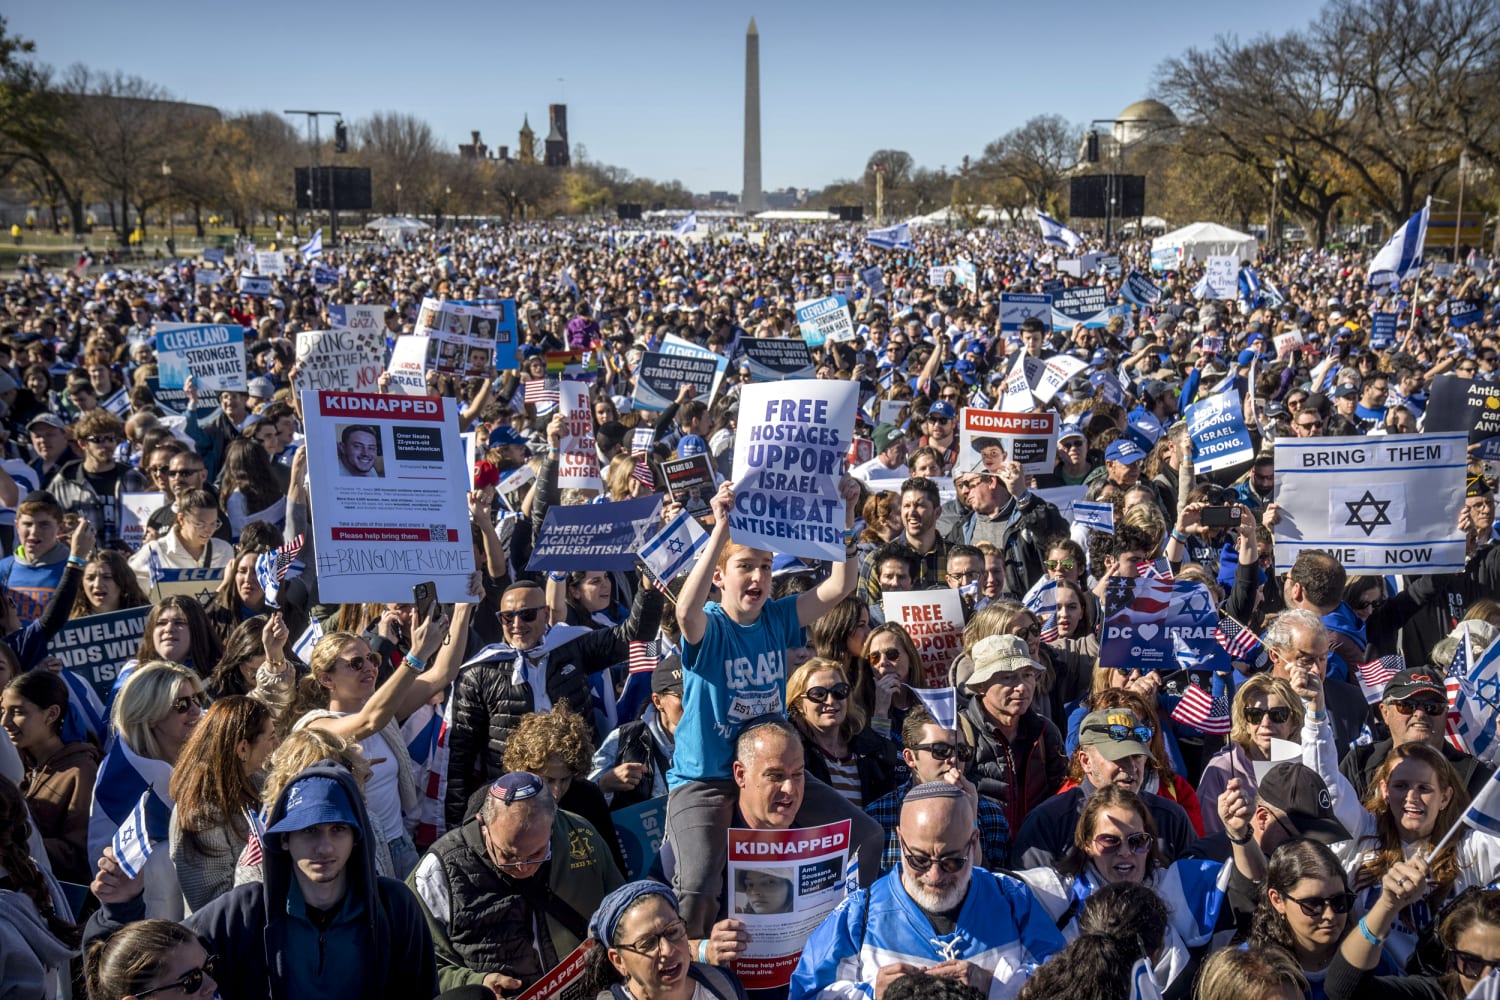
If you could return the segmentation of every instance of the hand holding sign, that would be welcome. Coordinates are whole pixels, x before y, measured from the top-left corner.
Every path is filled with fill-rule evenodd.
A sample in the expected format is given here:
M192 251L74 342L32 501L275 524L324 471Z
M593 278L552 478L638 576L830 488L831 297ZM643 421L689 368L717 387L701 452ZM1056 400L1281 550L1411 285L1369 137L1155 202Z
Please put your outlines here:
M726 480L710 501L709 505L715 524L726 523L733 509L734 503L734 484Z

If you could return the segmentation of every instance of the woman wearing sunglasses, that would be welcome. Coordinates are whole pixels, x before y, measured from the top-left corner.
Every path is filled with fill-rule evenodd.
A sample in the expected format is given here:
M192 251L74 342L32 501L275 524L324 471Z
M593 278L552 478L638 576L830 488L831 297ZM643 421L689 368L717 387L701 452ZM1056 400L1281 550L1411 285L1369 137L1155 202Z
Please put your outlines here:
M203 948L193 931L173 921L162 919L148 919L127 925L108 939L89 948L85 963L85 978L89 1000L145 1000L150 997L215 997L218 986L213 976L215 961Z
M1292 955L1310 985L1309 997L1327 996L1322 986L1341 943L1354 928L1358 918L1352 912L1356 898L1347 885L1342 864L1326 845L1307 839L1298 839L1282 845L1272 854L1254 914L1249 946L1253 950L1275 945Z
M876 733L898 743L906 715L916 698L907 688L924 689L928 686L917 648L905 629L896 623L887 622L869 631L864 643L863 658L868 664L873 678L874 705L869 724Z
M787 680L788 717L802 737L807 774L830 785L859 808L885 794L897 781L897 757L894 745L868 728L864 710L851 699L852 688L845 670L834 660L814 657L796 669Z
M1421 897L1428 870L1419 857L1395 866L1383 879L1381 896L1359 924L1360 932L1347 935L1329 970L1326 986L1329 1000L1391 1000L1461 1000L1471 994L1482 980L1500 970L1500 890L1476 889L1467 891L1438 916L1436 939L1441 948L1438 966L1419 975L1387 976L1376 974L1383 956L1383 940L1389 933L1397 914Z
M1266 673L1252 675L1236 692L1231 712L1231 731L1228 743L1208 761L1198 785L1199 801L1215 802L1231 778L1238 778L1247 795L1254 796L1257 785L1254 762L1271 761L1272 739L1296 742L1299 738L1305 713L1301 702L1286 680ZM1205 836L1216 834L1222 831L1216 816L1205 814L1203 820Z

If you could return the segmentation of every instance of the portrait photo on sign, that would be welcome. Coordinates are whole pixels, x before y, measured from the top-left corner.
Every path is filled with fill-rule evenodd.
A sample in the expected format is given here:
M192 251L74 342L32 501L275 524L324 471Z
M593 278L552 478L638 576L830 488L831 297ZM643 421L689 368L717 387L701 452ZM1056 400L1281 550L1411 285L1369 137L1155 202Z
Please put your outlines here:
M384 478L380 433L373 425L355 423L343 424L335 423L334 428L339 459L339 472L340 476Z
M795 877L793 868L741 868L736 872L735 885L735 913L760 915L790 913L794 907Z

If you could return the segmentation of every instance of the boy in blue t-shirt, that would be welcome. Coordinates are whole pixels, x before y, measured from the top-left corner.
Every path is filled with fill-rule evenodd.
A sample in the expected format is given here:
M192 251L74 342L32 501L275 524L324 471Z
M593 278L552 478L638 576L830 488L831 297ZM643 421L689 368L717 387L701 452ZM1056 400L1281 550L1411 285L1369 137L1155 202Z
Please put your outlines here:
M693 937L706 936L718 915L727 862L727 834L738 793L732 772L735 738L745 723L766 714L785 715L786 649L802 645L801 629L829 612L853 592L858 574L852 530L846 530L846 560L832 565L830 576L810 591L772 601L772 553L729 541L729 517L734 505L733 484L725 482L710 503L715 525L677 600L683 674L683 714L675 732L673 764L667 776L669 793L665 835L672 842L676 865L673 879L682 915ZM878 873L884 830L825 783L809 779L797 825L806 827L850 818L852 842L860 846L862 872ZM846 528L852 529L859 486L846 478L841 488L846 504ZM720 602L707 603L711 584L720 590Z
M61 580L69 554L69 546L60 538L64 513L49 492L32 492L18 507L16 517L17 550L0 561L0 584L11 598L22 626L38 620Z

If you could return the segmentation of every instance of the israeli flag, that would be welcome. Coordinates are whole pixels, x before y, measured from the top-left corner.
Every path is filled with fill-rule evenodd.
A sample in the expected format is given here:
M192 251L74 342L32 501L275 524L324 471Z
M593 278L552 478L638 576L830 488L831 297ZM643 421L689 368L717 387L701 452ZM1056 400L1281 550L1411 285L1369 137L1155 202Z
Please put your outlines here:
M1084 241L1080 235L1037 209L1036 214L1043 241L1047 245L1066 249L1071 252L1075 252L1084 245Z
M1263 298L1260 278L1254 268L1248 266L1241 269L1238 276L1238 282L1239 298L1251 308L1255 308L1262 304Z
M910 232L910 226L906 223L900 223L889 227L870 230L867 234L866 239L867 243L883 249L912 249L912 242Z
M320 256L323 252L322 233L321 227L314 232L308 242L300 247L300 253L306 259L310 260Z
M1430 197L1421 211L1395 232L1370 263L1368 281L1370 285L1384 284L1404 280L1420 271L1422 252L1429 220L1431 201Z
M1473 989L1467 995L1466 1000L1500 1000L1500 971L1492 970L1478 981Z
M1495 836L1500 836L1500 775L1493 775L1481 791L1473 800L1463 815L1462 822L1475 829L1483 830Z
M956 717L956 692L954 687L919 689L908 686L908 690L922 703L937 725L943 728L952 730L957 728Z
M171 812L151 790L143 793L124 823L120 825L112 840L116 860L127 878L135 879L143 869L151 854L167 837Z
M104 846L113 841L119 828L131 820L145 794L160 801L144 813L144 819L151 822L147 831L153 840L160 841L167 838L172 801L168 792L171 776L171 765L138 755L117 735L111 743L95 779L93 803L90 812L87 842L90 858L95 859L102 855Z
M659 580L670 581L690 569L698 553L706 544L708 536L693 516L684 510L648 541L640 551L640 558Z
M674 227L673 231L675 235L682 236L696 231L697 227L696 212L691 210L687 215L682 218Z

